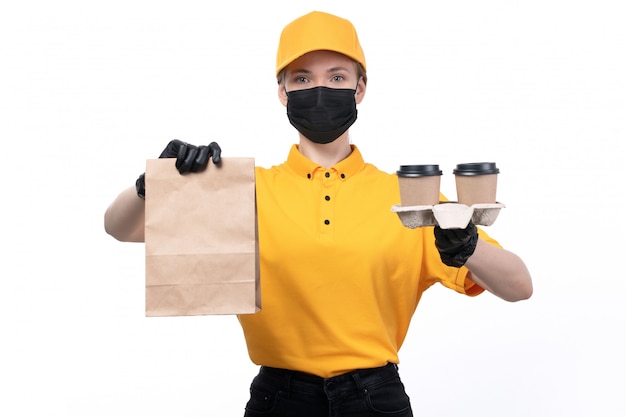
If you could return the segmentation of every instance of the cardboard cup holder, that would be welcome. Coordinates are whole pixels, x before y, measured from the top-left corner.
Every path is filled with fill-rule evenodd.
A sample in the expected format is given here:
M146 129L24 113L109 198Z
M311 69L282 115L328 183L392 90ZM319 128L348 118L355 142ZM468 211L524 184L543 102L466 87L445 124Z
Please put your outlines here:
M404 226L412 229L422 227L439 225L443 229L465 228L469 224L470 220L476 225L489 226L494 223L501 209L506 206L502 203L497 202L494 204L475 204L468 206L457 202L449 201L430 206L402 206L399 204L392 206L391 210L396 213Z
M398 204L391 207L393 212L396 212L404 226L412 229L420 227L433 226L437 224L432 208L434 207L433 205L413 206L403 206Z

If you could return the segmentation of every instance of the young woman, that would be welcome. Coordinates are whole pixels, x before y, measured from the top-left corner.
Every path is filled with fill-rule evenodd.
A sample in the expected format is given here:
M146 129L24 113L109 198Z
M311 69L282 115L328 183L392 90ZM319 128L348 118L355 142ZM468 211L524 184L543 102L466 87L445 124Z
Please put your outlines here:
M357 147L349 143L349 128L357 120L357 106L364 98L367 84L365 59L354 26L347 20L326 13L312 12L289 23L282 32L277 57L278 98L286 107L288 120L299 132L299 143L291 146L285 163L267 169L256 167L256 184L263 306L258 314L239 316L251 360L261 367L253 382L245 416L412 416L411 407L398 373L398 353L423 292L436 282L471 297L486 290L508 301L524 300L532 295L531 277L523 261L470 223L466 229L452 231L429 227L408 230L389 208L399 201L397 178L365 162ZM121 193L104 214L107 233L123 241L143 241L144 200L144 184L142 176L134 186ZM216 143L200 147L172 140L160 156L174 158L180 173L204 169L210 157L219 164L221 149Z

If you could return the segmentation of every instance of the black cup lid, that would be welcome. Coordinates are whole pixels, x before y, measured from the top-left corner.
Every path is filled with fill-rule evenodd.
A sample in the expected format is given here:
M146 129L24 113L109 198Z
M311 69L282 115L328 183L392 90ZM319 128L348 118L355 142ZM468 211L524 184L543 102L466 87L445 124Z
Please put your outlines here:
M412 177L433 176L442 175L442 172L437 164L428 164L424 165L400 165L399 170L395 173L401 177Z
M456 168L453 170L453 174L458 175L466 176L479 175L498 174L499 170L494 162L479 162L475 163L469 163L457 164Z

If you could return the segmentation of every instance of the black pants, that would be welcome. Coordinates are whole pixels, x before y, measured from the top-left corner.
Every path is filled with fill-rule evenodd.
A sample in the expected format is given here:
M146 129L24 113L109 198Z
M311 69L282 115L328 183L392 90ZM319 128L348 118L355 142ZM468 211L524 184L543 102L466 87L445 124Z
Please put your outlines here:
M373 417L377 416L396 417L412 417L410 402L399 376L397 364L389 364L383 367L359 370L326 379L304 373L275 368L261 367L259 374L254 378L250 389L251 395L246 407L245 417Z

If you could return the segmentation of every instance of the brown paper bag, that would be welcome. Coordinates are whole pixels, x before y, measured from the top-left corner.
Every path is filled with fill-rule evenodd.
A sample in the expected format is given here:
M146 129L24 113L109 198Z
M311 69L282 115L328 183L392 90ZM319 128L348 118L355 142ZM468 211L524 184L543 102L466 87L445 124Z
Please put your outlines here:
M152 159L147 161L146 172L146 209L145 232L146 270L146 316L184 316L218 314L251 314L260 311L259 262L256 220L254 158L223 158L219 167L211 163L202 173L179 174L175 166L174 159Z

